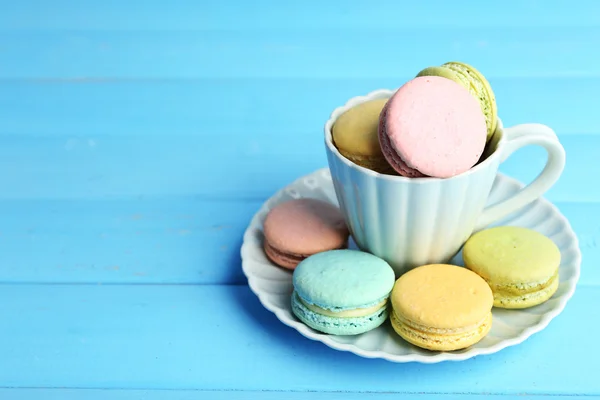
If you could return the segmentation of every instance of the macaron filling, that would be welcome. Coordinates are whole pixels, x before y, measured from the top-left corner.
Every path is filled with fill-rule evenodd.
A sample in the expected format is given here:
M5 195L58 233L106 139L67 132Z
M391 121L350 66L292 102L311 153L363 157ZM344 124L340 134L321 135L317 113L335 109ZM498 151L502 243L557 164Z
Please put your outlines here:
M266 241L264 247L267 255L271 258L283 259L291 263L299 263L309 255L302 255L291 253L285 253L277 249L271 245Z
M265 241L264 248L266 255L272 260L282 261L286 262L290 264L297 264L305 259L311 255L309 254L297 254L289 252L283 252L278 249L274 247L267 241ZM333 250L345 249L347 247L347 243L338 248Z
M291 305L294 315L301 321L308 326L316 330L327 334L342 335L354 335L366 332L376 328L382 324L388 317L388 307L382 307L371 314L355 317L334 317L318 313L313 311L304 304L296 292L293 293Z
M296 293L300 302L307 308L315 313L331 317L343 318L356 317L362 317L366 316L371 315L386 307L388 299L387 298L378 303L374 305L368 305L364 307L357 308L351 309L341 309L339 308L334 310L326 309L310 303L303 299Z
M475 332L492 316L491 311L480 321L478 323L463 327L455 328L441 328L426 326L418 323L414 321L409 320L403 317L392 310L392 314L397 322L408 327L413 330L418 331L429 334L448 335L462 335L466 333Z
M559 284L559 279L557 278L551 280L549 284L538 290L517 293L511 292L493 291L494 300L494 306L504 308L524 308L539 304L549 299L557 291Z
M429 332L417 329L410 325L400 320L396 314L392 312L391 317L392 328L402 337L409 342L420 347L435 350L453 350L467 347L479 341L491 329L492 319L492 313L490 312L481 323L475 326L471 329L463 332L453 332L443 333Z
M492 284L490 281L486 280L490 286L494 294L498 294L504 296L510 296L514 295L519 296L526 294L534 293L545 289L553 285L559 279L559 275L558 270L548 280L541 282L525 283L503 284Z

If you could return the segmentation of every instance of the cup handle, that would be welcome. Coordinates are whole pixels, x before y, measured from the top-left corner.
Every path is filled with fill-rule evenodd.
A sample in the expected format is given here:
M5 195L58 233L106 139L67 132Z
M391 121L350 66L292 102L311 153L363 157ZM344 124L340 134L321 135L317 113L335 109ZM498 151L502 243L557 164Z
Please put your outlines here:
M547 126L540 124L523 124L504 129L504 133L506 142L500 156L500 162L504 161L515 151L527 145L539 145L545 148L548 154L548 158L544 168L534 181L506 200L485 208L477 224L475 231L479 230L534 201L544 193L558 180L565 166L565 151L553 130Z

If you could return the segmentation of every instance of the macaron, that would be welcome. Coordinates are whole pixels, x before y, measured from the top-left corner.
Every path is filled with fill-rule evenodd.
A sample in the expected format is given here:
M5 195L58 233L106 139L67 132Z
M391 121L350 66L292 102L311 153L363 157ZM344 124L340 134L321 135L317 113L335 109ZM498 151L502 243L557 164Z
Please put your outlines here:
M487 130L484 116L476 99L461 85L451 80L435 76L425 76L412 79L399 88L387 103L381 113L378 133L382 152L390 165L401 175L407 177L426 177L449 178L467 171L478 162L485 148Z
M281 203L270 210L266 217L263 225L264 237L264 250L268 258L277 265L289 269L294 269L300 261L313 254L329 250L346 248L348 243L349 231L342 214L336 206L321 200L310 198L302 198L288 201Z
M494 134L497 124L497 107L494 93L487 79L477 69L470 65L459 62L449 62L439 66L429 67L424 69L417 74L418 77L423 76L433 76L444 77L460 84L469 90L472 96L476 98L485 117L487 129L487 139L489 140Z
M465 266L485 279L493 291L495 307L513 309L528 308L542 303L549 299L557 290L559 283L559 267L561 259L560 251L552 240L538 232L527 228L508 226L503 226L486 229L476 233L469 238L463 247L463 258Z
M490 288L482 278L466 268L444 264L430 264L413 269L403 275L396 281L391 294L392 313L391 318L392 326L396 333L410 343L425 349L441 351L450 351L466 348L480 341L490 330L492 323L492 312L493 296Z
M376 99L359 104L348 110L338 117L332 128L332 133L333 143L342 155L356 164L380 173L391 174L396 174L388 163L382 153L378 137L378 133L379 115L388 99Z
M324 333L338 335L355 335L369 331L381 325L388 318L387 302L395 280L394 271L387 262L371 254L355 250L332 250L308 257L298 265L293 274L292 310L298 319L311 328Z

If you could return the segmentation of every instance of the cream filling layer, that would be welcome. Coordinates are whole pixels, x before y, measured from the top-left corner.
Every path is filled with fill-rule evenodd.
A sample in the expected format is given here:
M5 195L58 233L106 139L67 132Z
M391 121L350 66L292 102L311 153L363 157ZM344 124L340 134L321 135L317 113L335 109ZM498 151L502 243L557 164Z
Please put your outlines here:
M494 284L486 279L486 280L491 287L493 292L496 294L509 295L521 295L533 293L544 290L546 288L552 285L555 281L559 279L558 268L549 280L544 281L525 283L501 284Z
M307 303L303 299L298 296L299 299L304 306L310 310L318 314L328 316L330 317L347 318L364 317L375 313L386 306L388 300L386 299L379 303L373 306L365 308L361 308L345 310L340 311L336 312L322 308L318 306Z
M414 330L424 332L428 334L443 335L459 335L475 331L490 317L486 313L486 315L482 320L475 324L467 326L455 328L438 328L425 326L407 319L403 317L398 315L395 311L392 311L393 315L398 322Z

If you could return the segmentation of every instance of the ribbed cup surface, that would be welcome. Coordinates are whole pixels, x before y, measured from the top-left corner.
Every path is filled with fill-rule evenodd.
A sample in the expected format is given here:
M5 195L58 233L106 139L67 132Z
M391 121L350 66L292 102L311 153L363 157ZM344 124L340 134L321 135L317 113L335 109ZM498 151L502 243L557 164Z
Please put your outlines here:
M368 173L363 169L349 165L327 147L328 160L336 195L354 239L360 248L384 259L392 265L398 276L408 269L424 264L446 262L454 256L473 231L475 224L485 205L496 175L498 166L497 157L471 173L448 179L414 179L391 177Z

